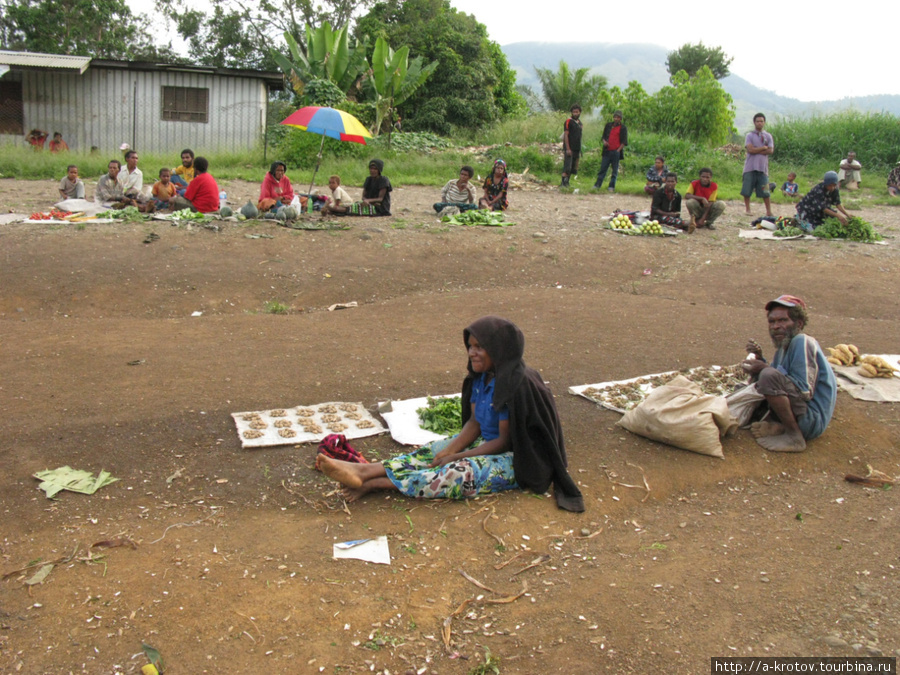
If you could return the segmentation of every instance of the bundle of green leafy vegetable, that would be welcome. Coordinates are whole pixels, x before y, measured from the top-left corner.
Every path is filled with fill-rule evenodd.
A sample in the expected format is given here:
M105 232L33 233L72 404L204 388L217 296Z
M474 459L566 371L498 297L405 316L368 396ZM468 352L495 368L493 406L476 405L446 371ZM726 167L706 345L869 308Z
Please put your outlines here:
M420 427L438 434L450 436L460 432L462 427L461 397L436 398L428 397L426 406L416 410L421 420Z
M806 234L802 229L797 227L790 226L782 229L773 231L773 235L777 237L791 237L798 236Z
M478 209L463 212L449 216L444 216L441 221L449 224L469 226L483 226L502 227L514 225L516 224L505 220L505 214L501 211L490 211Z
M101 218L105 218L120 219L131 222L141 222L145 220L149 217L142 213L135 206L129 206L123 209L114 209L96 214L96 217Z
M172 216L172 220L179 221L195 221L200 222L208 220L213 217L200 212L194 212L189 208L188 208L173 212Z
M822 225L817 226L813 232L816 237L828 239L842 239L860 242L870 242L879 241L884 238L875 231L872 225L861 218L854 216L848 219L847 225L843 225L837 218L831 217L825 218Z

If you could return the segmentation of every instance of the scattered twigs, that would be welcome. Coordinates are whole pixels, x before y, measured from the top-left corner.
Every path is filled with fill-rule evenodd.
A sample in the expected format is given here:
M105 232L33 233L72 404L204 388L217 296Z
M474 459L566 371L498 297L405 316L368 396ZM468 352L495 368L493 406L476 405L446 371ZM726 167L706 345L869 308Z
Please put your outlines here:
M153 541L149 542L149 544L153 544L157 543L165 538L169 530L176 527L180 528L183 527L191 527L199 525L217 516L219 514L215 511L206 517L190 523L176 523L169 526L165 529L161 537Z
M613 484L632 489L642 489L647 492L641 501L643 503L648 499L651 490L643 468L633 463L627 462L627 465L639 469L642 474L643 485L636 485L628 484L615 480L616 474L608 470L605 470L607 477Z
M487 591L491 593L496 593L495 590L488 587L468 574L463 570L459 569L460 574L467 580L479 588L483 590Z
M54 560L44 561L42 560L25 566L7 573L3 575L2 579L4 580L36 567L43 567L46 565L51 565L66 564L74 559L79 551L79 546L77 543L72 553L67 556L63 556Z
M486 516L482 522L482 526L485 532L495 539L501 547L505 548L506 546L504 540L499 536L494 534L487 529L487 522L495 513L495 507L491 505L490 513Z
M255 622L254 618L246 615L236 610L232 610L236 614L241 617L249 621L259 637L261 642L265 641L265 636L261 632ZM254 644L257 644L257 640L247 631L242 631L242 633L248 636L252 640Z
M488 604L507 604L513 602L524 595L527 592L528 588L527 582L523 580L523 586L521 591L513 596L509 596L501 598L489 599L485 599L484 602Z
M867 464L868 472L866 476L861 476L850 474L845 474L845 481L860 484L867 487L882 488L891 486L896 482L894 478L878 470Z
M533 561L526 566L517 572L513 573L512 578L528 570L538 566L547 562L551 559L550 555L545 554L533 560Z
M99 541L92 544L91 548L114 548L124 546L128 546L134 550L138 549L138 545L130 536L123 533L108 540Z
M600 529L587 535L575 537L578 539L591 539L599 535L604 531L604 527L601 527Z
M494 570L499 570L505 567L526 553L525 551L520 551L506 561L498 564L494 566Z

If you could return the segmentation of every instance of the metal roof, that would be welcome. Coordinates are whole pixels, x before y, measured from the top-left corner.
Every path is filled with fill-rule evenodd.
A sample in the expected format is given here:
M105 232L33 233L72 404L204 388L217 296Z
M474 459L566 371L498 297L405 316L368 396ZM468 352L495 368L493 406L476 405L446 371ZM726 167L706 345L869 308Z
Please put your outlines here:
M42 53L21 52L0 50L0 65L32 67L52 69L79 70L80 75L84 73L91 61L91 57L80 56L58 55Z

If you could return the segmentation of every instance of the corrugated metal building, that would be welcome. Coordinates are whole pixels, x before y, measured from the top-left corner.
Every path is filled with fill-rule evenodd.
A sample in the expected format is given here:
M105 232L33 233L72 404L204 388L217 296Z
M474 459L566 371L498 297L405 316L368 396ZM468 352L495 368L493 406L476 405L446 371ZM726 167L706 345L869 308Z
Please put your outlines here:
M116 152L124 142L145 153L179 153L182 148L191 147L199 152L240 151L261 147L264 139L267 104L270 91L283 89L283 77L280 73L180 65L117 61L0 50L0 143L25 144L25 134L34 128L61 133L72 151L87 151L95 147L103 153Z

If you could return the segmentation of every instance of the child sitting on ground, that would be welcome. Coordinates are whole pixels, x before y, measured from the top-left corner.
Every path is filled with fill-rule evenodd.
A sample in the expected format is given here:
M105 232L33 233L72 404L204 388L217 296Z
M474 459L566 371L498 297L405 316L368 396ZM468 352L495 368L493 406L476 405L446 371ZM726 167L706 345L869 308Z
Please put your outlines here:
M169 168L162 168L159 172L159 181L153 185L152 190L153 203L156 209L163 210L169 208L172 197L177 194L177 188L175 184L171 182L171 172Z
M69 165L67 168L67 176L60 180L59 189L61 199L85 199L85 190L83 182L78 178L78 167L75 165Z
M348 193L341 186L341 178L337 175L333 175L329 177L328 185L332 192L332 196L326 204L321 210L321 214L334 213L346 213L348 209L348 205L352 203L352 200Z
M796 172L791 172L788 174L787 181L782 186L782 194L786 197L793 199L800 197L798 184L795 182L796 176Z

